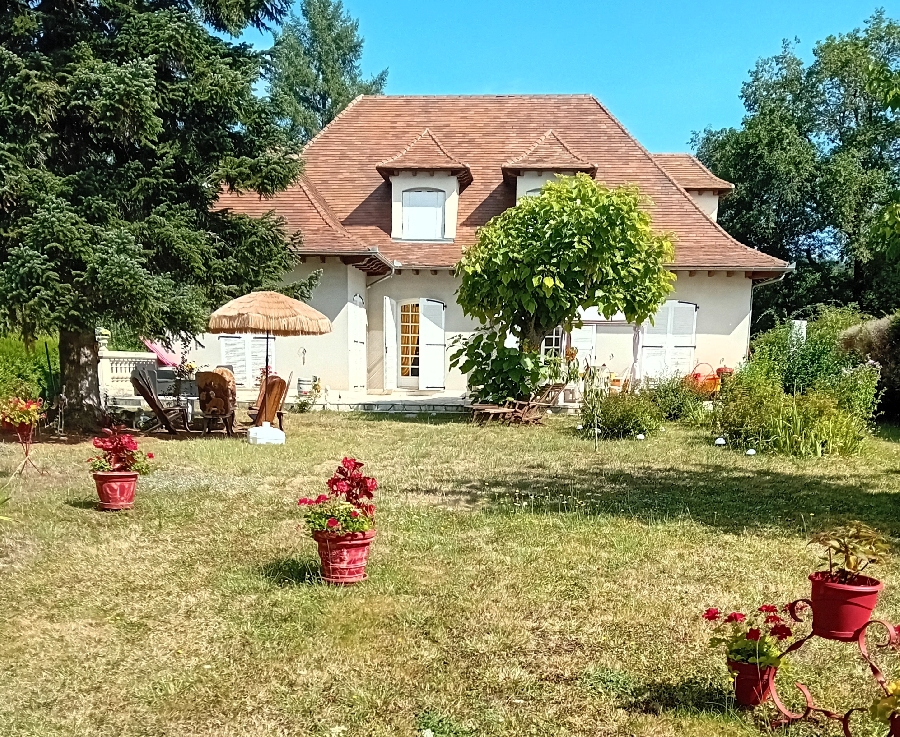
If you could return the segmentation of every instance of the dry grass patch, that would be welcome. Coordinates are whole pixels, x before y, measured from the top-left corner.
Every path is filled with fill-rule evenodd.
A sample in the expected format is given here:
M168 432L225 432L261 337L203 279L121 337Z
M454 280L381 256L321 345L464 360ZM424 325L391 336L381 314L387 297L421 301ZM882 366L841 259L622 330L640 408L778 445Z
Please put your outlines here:
M436 737L759 734L760 718L733 710L723 662L708 649L699 611L710 605L744 607L802 596L816 554L805 545L809 529L854 517L899 534L900 447L890 435L871 442L863 458L807 461L740 455L711 447L707 438L673 426L648 441L603 442L597 453L574 433L574 422L564 418L541 428L478 427L455 422L318 414L289 418L287 447L254 447L227 439L148 440L159 470L140 481L136 510L118 514L96 512L85 464L88 445L40 445L35 459L51 473L12 482L11 523L0 528L0 735L106 737L330 735L392 737L432 730ZM319 583L314 544L297 530L296 498L317 492L344 454L357 456L382 483L379 526L368 583L347 590ZM831 705L866 703L874 692L848 647L819 642L795 661L794 671ZM879 614L900 620L896 560L879 572L888 585ZM0 473L15 468L16 454L0 447ZM794 727L787 735L815 734L808 727Z

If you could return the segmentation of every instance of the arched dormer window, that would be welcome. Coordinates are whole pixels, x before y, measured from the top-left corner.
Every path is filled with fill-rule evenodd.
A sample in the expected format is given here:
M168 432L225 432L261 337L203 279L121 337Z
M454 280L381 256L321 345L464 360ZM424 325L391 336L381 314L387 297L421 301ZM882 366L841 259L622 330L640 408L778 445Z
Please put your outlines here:
M535 188L527 190L524 194L524 196L538 196L541 194L542 188L538 187L539 188Z
M446 195L443 190L424 188L405 189L402 193L403 232L401 237L405 240L440 240L444 238L445 212L445 205Z

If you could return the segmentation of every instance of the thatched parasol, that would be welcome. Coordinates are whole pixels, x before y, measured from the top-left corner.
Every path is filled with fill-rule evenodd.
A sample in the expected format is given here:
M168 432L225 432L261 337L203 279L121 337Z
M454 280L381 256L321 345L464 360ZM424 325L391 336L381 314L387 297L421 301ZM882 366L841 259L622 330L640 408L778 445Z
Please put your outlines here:
M265 333L267 338L265 364L266 382L268 378L269 354L269 345L268 336L273 335L287 336L296 335L321 335L332 331L331 322L325 315L304 303L276 292L268 291L258 291L236 298L212 313L210 317L208 332L213 333Z

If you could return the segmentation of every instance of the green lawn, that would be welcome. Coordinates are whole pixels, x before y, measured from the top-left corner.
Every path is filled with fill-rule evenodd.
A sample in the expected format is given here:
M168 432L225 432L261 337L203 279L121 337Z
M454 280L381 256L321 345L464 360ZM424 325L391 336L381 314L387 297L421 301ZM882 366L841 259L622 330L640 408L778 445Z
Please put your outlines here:
M707 631L698 614L706 607L743 608L805 596L817 553L805 545L808 531L852 517L900 534L900 443L896 432L885 432L857 459L801 460L746 455L714 448L706 435L672 426L646 441L602 442L598 451L574 434L574 417L536 428L478 427L459 422L373 418L318 413L288 418L288 446L258 447L223 439L149 440L158 470L140 481L136 509L123 513L99 513L85 462L90 444L36 446L36 459L49 473L10 482L11 503L3 511L15 521L0 524L0 736L80 737L345 735L462 737L543 735L757 735L768 713L749 714L733 710L723 656L706 648ZM356 455L381 482L378 533L366 584L341 590L319 584L314 544L297 527L297 497L316 494L344 454ZM867 705L876 692L850 645L816 642L794 660L793 671L829 706ZM879 569L887 588L877 613L900 621L899 559ZM18 445L0 446L0 474L6 478L18 460ZM782 735L821 734L811 727L793 727ZM796 704L796 694L785 677L781 690ZM885 666L900 679L900 657ZM861 720L858 735L880 734Z

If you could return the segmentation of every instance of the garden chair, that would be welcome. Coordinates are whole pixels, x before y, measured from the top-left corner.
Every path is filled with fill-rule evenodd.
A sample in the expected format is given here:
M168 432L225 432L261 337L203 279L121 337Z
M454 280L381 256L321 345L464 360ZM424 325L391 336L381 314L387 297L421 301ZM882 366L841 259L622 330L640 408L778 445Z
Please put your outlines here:
M473 423L485 423L489 422L493 419L500 421L509 416L514 412L513 408L506 405L488 404L475 404L471 406Z
M255 427L261 426L263 422L273 423L277 418L279 429L283 429L283 407L287 393L287 384L284 379L277 376L269 376L266 385L264 398L255 414L251 409L249 413Z
M531 399L527 401L518 401L511 404L513 412L507 416L506 421L510 423L531 424L540 424L550 408L556 405L567 384L559 382L546 385Z
M164 407L159 399L149 375L145 370L139 368L132 371L130 379L132 386L148 405L156 418L144 431L152 432L161 427L165 429L168 434L178 435L180 430L190 432L188 421L187 409L181 406L171 407Z
M236 401L233 374L230 381L223 368L212 371L198 372L196 376L200 408L204 418L206 435L211 432L213 422L222 421L226 434L230 437L234 436L234 428Z

